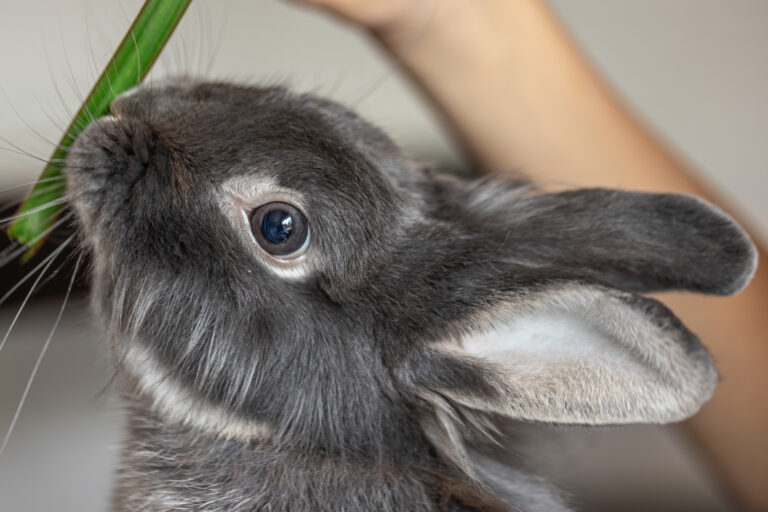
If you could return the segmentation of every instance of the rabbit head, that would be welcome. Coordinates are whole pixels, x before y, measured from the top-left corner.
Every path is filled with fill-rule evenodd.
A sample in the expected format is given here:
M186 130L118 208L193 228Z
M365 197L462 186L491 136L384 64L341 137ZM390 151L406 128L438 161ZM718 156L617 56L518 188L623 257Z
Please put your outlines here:
M672 288L727 296L744 288L754 270L757 253L746 235L725 213L692 196L593 189L545 192L522 180L468 179L445 175L409 160L384 134L343 107L315 97L290 93L285 90L179 80L160 86L140 88L112 103L112 115L96 121L79 137L69 157L68 198L75 209L84 245L93 253L93 303L113 342L117 359L162 416L221 435L383 459L427 456L412 446L431 445L443 461L471 473L463 443L468 428L482 428L492 416L570 424L607 424L678 421L694 413L711 395L718 377L705 347L663 304L638 294Z

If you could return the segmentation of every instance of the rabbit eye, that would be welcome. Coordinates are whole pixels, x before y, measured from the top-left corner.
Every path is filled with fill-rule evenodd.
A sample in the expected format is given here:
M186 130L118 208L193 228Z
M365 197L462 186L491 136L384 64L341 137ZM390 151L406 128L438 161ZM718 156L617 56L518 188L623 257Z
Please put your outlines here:
M253 235L260 246L269 254L282 258L295 258L303 254L309 246L310 236L308 222L303 213L293 205L283 202L273 202L261 206L254 210L251 216L251 227Z

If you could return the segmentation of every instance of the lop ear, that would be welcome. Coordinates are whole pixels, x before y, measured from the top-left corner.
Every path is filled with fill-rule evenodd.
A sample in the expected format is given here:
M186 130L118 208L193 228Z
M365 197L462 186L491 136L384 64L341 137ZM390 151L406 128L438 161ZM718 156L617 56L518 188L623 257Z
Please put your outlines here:
M498 414L517 419L573 424L663 423L681 420L695 413L710 396L717 382L717 374L708 353L698 340L664 305L654 300L593 285L566 284L534 293L522 299L502 301L496 308L449 337L435 343L420 357L413 359L408 375L421 397L432 403L439 397L440 407Z
M611 286L640 293L669 289L680 289L719 295L735 294L748 283L756 268L757 251L747 235L728 215L706 201L690 195L658 194L602 189L581 189L555 193L530 193L517 188L501 194L499 184L480 182L471 190L469 203L472 215L484 215L483 226L494 226L500 245L498 251L538 265L570 270L585 277L597 278Z

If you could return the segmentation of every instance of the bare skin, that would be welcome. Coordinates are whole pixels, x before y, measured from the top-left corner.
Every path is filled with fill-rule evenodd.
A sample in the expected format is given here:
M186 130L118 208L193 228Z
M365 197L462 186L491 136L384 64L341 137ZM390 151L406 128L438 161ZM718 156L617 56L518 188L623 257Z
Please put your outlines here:
M482 168L495 173L520 168L537 181L589 186L689 193L704 196L728 210L693 174L631 116L590 67L541 0L303 0L307 4L328 8L346 19L364 26L401 62L432 99ZM768 384L768 315L768 271L763 267L745 291L736 297L718 298L666 293L662 298L705 341L716 361L723 379L711 401L687 425L689 431L697 438L735 499L747 510L768 510L768 408L763 405ZM760 264L765 264L765 248L760 247Z

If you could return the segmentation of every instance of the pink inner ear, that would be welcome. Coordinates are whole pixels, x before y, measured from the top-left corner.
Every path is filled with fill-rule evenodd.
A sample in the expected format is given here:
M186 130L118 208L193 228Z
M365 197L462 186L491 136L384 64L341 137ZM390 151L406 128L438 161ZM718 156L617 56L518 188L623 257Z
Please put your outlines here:
M461 339L460 343L466 354L492 362L507 365L534 365L537 361L548 364L583 364L586 360L596 365L609 361L623 360L627 364L640 364L632 359L630 353L589 322L591 319L579 316L575 312L565 311L560 312L543 310L539 312L512 313L485 331L474 333Z
M494 315L490 324L461 338L456 344L443 343L440 347L481 362L496 374L505 398L498 403L449 391L444 392L464 405L529 420L590 424L678 421L693 414L711 395L718 376L703 347L692 347L689 333L666 317L648 315L672 315L663 309L648 309L631 306L636 302L623 300L625 294L597 287L573 285L539 294L522 304L509 303Z

